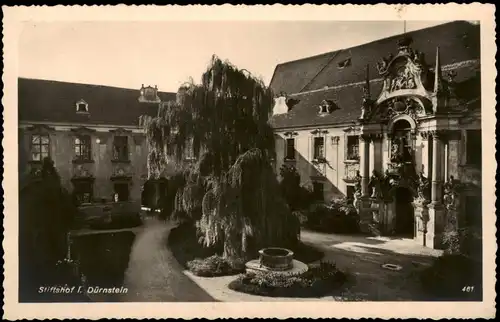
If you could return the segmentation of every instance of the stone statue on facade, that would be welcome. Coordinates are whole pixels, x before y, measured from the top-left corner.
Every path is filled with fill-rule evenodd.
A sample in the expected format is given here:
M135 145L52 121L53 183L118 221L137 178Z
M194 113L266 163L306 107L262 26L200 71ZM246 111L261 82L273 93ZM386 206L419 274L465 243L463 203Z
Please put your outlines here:
M430 198L430 187L428 179L426 178L422 172L419 175L417 182L417 188L418 198L422 201L428 201Z
M363 88L363 99L361 109L361 114L360 119L365 119L370 112L371 106L371 100L369 96L369 90L366 86L364 87Z
M372 170L372 177L371 175L368 187L372 190L371 198L382 198L382 191L381 187L382 183L382 179L379 175L376 170Z
M399 162L401 158L401 154L399 146L400 144L400 139L396 137L395 136L392 140L391 145L391 161L394 162Z
M362 197L361 176L359 171L356 171L356 175L354 179L355 180L354 189L354 205L357 209L359 204L359 203L361 195Z
M453 176L450 176L449 180L443 185L443 189L444 191L443 196L443 200L444 206L448 209L452 208L456 209L458 202L459 193L458 192L460 186L459 181L455 180Z

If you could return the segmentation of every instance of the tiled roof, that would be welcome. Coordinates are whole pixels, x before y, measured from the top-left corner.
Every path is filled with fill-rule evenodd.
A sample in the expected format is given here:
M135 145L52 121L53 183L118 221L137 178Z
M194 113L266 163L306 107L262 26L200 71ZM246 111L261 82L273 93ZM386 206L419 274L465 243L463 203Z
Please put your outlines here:
M288 113L273 116L270 121L271 125L275 128L297 127L319 125L330 125L353 122L357 120L361 113L362 98L363 92L362 86L366 76L366 64L370 66L371 89L372 99L376 99L381 90L382 85L380 77L376 68L376 63L389 54L396 54L398 49L397 41L402 37L399 35L352 48L303 59L278 65L270 85L275 93L285 92L291 98L297 101ZM457 71L455 79L456 84L455 88L461 102L473 101L480 98L480 67L478 62L480 58L480 42L479 26L468 22L457 21L413 32L406 34L413 39L412 48L424 52L426 61L430 68L434 68L436 49L439 45L442 66ZM323 115L318 114L319 104L325 99L334 101L338 108L329 114ZM348 67L340 68L339 63L350 59Z
M389 54L396 54L398 49L397 42L403 35L398 35L354 47L340 50L277 65L270 86L275 93L284 92L290 94L341 85L364 81L366 64L370 65L370 75L377 76L376 63ZM433 66L435 59L436 47L440 46L441 65L446 65L480 58L480 27L465 21L456 21L407 33L413 40L412 47L424 53L428 64ZM344 68L339 68L340 64L350 58L350 65Z
M361 110L364 84L361 83L354 85L339 86L327 89L295 94L289 96L291 103L291 110L287 113L275 115L270 119L271 126L276 129L285 128L344 124L357 121L361 114ZM480 74L478 71L478 66L473 65L455 69L456 74L455 81L455 91L458 99L462 102L468 102L476 100L480 97ZM319 106L323 100L332 100L337 107L331 113L320 115L319 110ZM375 100L378 96L382 89L382 79L370 81L371 98Z
M137 126L139 117L144 114L151 115L156 115L159 103L142 103L138 101L139 95L139 89L129 89L97 85L81 84L48 80L18 78L18 105L19 121L55 122L131 126ZM76 103L80 100L84 100L88 105L88 114L76 113ZM175 100L176 93L158 92L158 95L162 101Z
M317 126L347 123L357 120L361 114L361 109L363 90L362 85L334 88L295 95L291 98L298 101L291 109L288 113L281 114L273 116L270 122L273 128L281 128L319 125ZM330 113L319 115L319 106L323 100L332 100L337 107ZM372 83L372 87L374 91L380 91L382 87L382 81Z

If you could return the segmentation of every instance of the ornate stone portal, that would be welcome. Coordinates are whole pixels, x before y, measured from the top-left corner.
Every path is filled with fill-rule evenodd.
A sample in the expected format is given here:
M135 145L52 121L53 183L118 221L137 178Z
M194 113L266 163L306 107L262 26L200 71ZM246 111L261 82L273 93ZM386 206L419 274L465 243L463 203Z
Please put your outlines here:
M450 151L458 154L457 150L446 150L447 138L443 130L456 130L451 119L441 122L433 116L447 107L447 100L443 99L443 84L439 53L436 49L436 63L432 72L427 64L423 53L411 48L412 40L405 38L398 43L399 47L397 54L382 59L377 68L384 81L383 87L376 100L370 97L370 82L367 72L359 121L360 133L360 162L359 171L353 179L355 183L354 204L359 213L362 231L374 234L391 234L394 230L394 220L398 217L395 194L399 188L405 188L411 195L413 200L409 205L414 215L413 238L423 245L434 248L440 247L440 240L445 224L445 217L452 221L456 216L459 198L455 190L449 188L452 183L447 183L442 191L447 159ZM383 150L375 138L384 135L382 143Z

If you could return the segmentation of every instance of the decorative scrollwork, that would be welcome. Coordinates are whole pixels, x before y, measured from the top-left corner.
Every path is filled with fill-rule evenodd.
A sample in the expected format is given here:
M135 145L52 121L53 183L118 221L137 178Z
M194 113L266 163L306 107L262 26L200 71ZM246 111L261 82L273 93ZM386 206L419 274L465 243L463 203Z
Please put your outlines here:
M389 66L389 64L392 60L394 56L392 55L394 54L390 54L386 57L383 57L377 64L376 66L378 71L380 74L384 74L386 73Z
M391 118L398 115L404 114L408 115L414 119L416 119L421 116L425 115L425 111L423 107L416 101L410 97L404 98L395 98L388 101L386 107L386 118Z
M404 66L403 66L398 69L397 73L392 79L390 84L389 91L395 91L405 89L412 89L416 88L416 84L414 76L412 71L409 65L408 64Z

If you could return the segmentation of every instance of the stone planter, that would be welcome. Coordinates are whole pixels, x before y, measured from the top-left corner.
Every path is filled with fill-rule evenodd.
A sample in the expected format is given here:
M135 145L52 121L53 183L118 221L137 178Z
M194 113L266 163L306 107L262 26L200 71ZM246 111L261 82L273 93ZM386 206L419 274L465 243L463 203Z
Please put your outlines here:
M294 253L288 249L280 248L264 248L259 251L260 256L259 261L261 266L270 270L275 271L284 271L289 270L293 268L293 257Z

